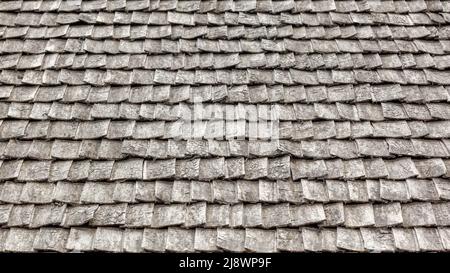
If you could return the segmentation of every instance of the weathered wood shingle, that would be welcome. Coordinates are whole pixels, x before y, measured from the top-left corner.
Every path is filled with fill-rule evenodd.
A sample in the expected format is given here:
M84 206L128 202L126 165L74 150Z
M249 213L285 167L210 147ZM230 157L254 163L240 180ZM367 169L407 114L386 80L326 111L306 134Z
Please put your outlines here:
M336 252L448 251L450 247L449 217L450 183L450 77L449 6L443 1L299 1L183 0L57 1L0 1L0 252L58 251L155 252L292 252L313 251Z

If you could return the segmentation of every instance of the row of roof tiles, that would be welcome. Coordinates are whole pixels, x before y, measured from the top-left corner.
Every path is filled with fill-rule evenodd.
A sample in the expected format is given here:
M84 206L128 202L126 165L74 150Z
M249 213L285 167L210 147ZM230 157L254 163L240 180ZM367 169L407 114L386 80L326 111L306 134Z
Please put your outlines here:
M297 84L308 85L331 85L365 83L385 83L398 84L394 88L400 89L399 84L405 85L409 84L418 85L435 84L450 85L450 72L446 70L442 71L433 69L417 70L407 69L403 70L385 69L380 69L376 71L366 70L354 70L310 71L294 69L284 70L279 69L267 70L245 69L223 70L184 70L172 71L157 69L143 70L139 69L129 70L101 70L97 69L77 70L61 69L63 70L47 70L43 71L35 70L18 71L14 70L2 70L0 77L0 82L6 84L56 85L60 84L77 85L91 84L95 86L114 85L129 85L133 84L144 85L158 84L165 85L192 85L196 84L207 85L228 84L226 85L267 84L272 85L276 84L293 85ZM33 59L33 64L42 64L43 54L41 58ZM399 96L403 95L399 90ZM389 92L395 95L397 92Z
M227 122L238 122L243 123L238 125L230 124L228 126L243 128L243 134L251 124L246 124L245 121L254 122L302 121L317 120L381 121L386 120L421 120L425 121L432 120L450 119L450 113L447 104L440 102L426 103L422 104L389 102L375 103L361 103L351 104L338 102L330 104L320 103L303 104L299 103L289 104L265 104L264 100L256 100L251 103L261 103L257 105L240 103L236 105L219 103L191 104L181 103L175 104L151 103L136 104L124 103L96 103L91 104L51 102L0 102L0 118L5 119L60 120L127 119L122 124L132 132L135 125L134 120L146 121L150 120L163 121L182 121L188 123L187 125L180 123L179 126L190 126L191 121L198 121L199 124L193 124L201 128L211 126L219 127L224 136L227 126ZM441 89L445 92L441 97L428 94L430 99L446 102L449 98L446 89ZM274 130L275 124L261 124L257 126L270 126ZM284 129L294 125L276 124ZM257 93L258 89L254 89L256 97L262 95ZM123 137L131 135L127 133L123 133ZM379 126L373 125L376 131ZM113 125L119 125L116 121ZM426 91L431 91L427 87ZM286 136L293 133L289 132Z
M147 180L170 179L188 179L208 181L219 179L234 179L243 178L252 180L261 179L288 179L292 177L295 180L306 178L329 179L358 179L385 178L398 180L410 178L431 178L449 176L449 160L445 161L441 158L421 159L412 159L408 157L402 157L394 159L363 159L359 158L346 160L336 159L292 159L288 156L271 158L263 157L258 158L246 159L239 157L226 159L222 157L198 159L160 159L154 160L134 159L99 161L81 160L75 161L25 160L3 160L0 169L0 180L37 181L56 181L68 179L73 180L137 180L142 179Z
M180 102L195 103L205 103L205 112L212 112L212 105L221 111L221 107L232 107L213 102L237 103L236 108L243 109L234 111L241 113L247 107L260 107L264 110L268 105L256 105L250 106L241 103L256 103L261 104L283 102L287 104L298 102L314 103L323 102L356 102L360 118L371 120L380 120L384 111L399 104L383 103L380 109L380 104L362 104L368 102L382 103L392 101L399 101L407 103L430 103L450 100L450 86L430 85L425 86L389 84L349 84L330 86L310 86L296 85L288 86L279 84L271 85L260 84L254 85L237 85L229 86L223 84L219 85L181 85L177 86L165 85L117 86L104 86L100 87L87 85L71 86L64 85L52 86L22 86L0 85L0 100L12 102L35 102L46 103L56 101L64 103L74 103L81 102L89 104L101 104L105 103L116 104L123 102L129 102L134 104L154 102L144 107L159 109L164 112L171 112L167 107L173 106L175 111L179 111L175 105ZM315 113L311 105L287 105L279 104L272 107L271 111L281 111L277 114L281 116L283 112L292 113L287 115L296 116L290 108L304 107L312 109L303 109L308 113ZM139 105L124 103L119 106L119 116L131 119L138 119L130 113L139 112ZM423 112L423 110L413 110L414 106L404 104L403 107L409 117L414 111ZM8 105L3 103L1 108L2 116L7 117ZM374 112L369 115L364 115L364 107L372 107ZM430 108L433 117L440 117L431 105ZM299 118L303 120L306 114L298 113ZM20 107L20 103L8 106L10 107ZM118 107L101 105L95 107ZM324 107L336 108L337 106L330 105ZM153 113L144 117L151 118ZM63 106L57 103L54 107ZM136 110L125 110L130 107ZM335 109L329 112L340 112ZM317 116L311 115L311 119ZM372 114L375 118L371 119Z
M378 137L399 138L419 138L424 137L430 139L448 138L450 134L448 121L380 121L376 122L362 121L327 121L267 122L263 120L247 122L245 120L233 121L214 120L193 122L187 121L113 121L106 119L87 121L48 121L44 120L36 121L10 119L1 121L0 130L0 140L19 139L73 139L77 140L88 139L97 139L105 137L109 139L169 139L198 141L207 140L226 140L231 141L248 139L252 141L257 140L299 140L349 139ZM278 148L278 143L271 143L274 148Z
M357 81L377 83L386 80L385 71L379 69L407 69L407 79L414 79L409 69L435 68L441 70L450 67L450 55L409 54L352 54L348 53L338 54L331 53L323 54L317 54L271 53L267 54L261 53L200 53L188 54L184 53L174 54L165 52L158 55L132 54L119 54L111 55L103 54L45 53L26 55L21 53L5 54L0 57L0 69L7 69L14 68L19 70L36 68L37 69L61 69L65 68L78 69L123 69L128 70L145 68L150 69L184 70L213 68L211 69L235 68L239 69L250 68L261 68L280 69L295 68L309 70L319 69L318 74L322 83L327 84L340 82L333 71L353 69ZM415 83L420 84L427 83L424 76L418 77L423 73L415 71L417 79Z
M386 229L368 228L352 229L346 228L328 229L306 228L297 229L287 228L279 228L275 230L268 230L252 228L242 229L230 229L226 228L210 229L199 228L193 229L184 229L173 227L165 229L123 229L108 227L98 228L73 228L69 229L57 228L26 229L20 228L0 229L0 252L27 252L38 251L77 252L84 251L129 252L219 252L223 251L232 252L285 252L322 251L326 252L349 251L357 252L430 251L448 251L450 247L450 228L398 228Z
M25 134L22 140L12 139L0 141L0 158L28 158L49 159L53 158L64 159L90 158L95 159L119 159L129 156L149 157L156 158L199 156L203 157L214 156L276 156L288 153L297 157L316 158L329 158L336 157L346 159L369 156L384 157L392 157L402 155L418 157L449 157L450 148L448 139L402 139L400 134L395 138L384 135L379 135L375 138L361 137L354 139L350 134L346 140L339 135L323 138L319 137L319 132L314 133L315 139L306 136L304 132L298 132L305 137L292 140L269 139L272 135L264 135L268 140L245 139L242 133L242 139L229 137L225 140L212 139L212 133L206 132L207 141L199 138L190 138L186 135L187 140L181 140L182 135L161 135L162 139L156 139L156 134L149 137L143 136L143 130L130 130L127 122L118 121L112 122L108 131L101 140L89 140L82 138L75 140L58 139L62 135L37 135ZM436 126L448 126L448 122L436 123ZM388 132L397 128L393 127L384 129ZM321 127L317 127L318 132L325 129ZM144 129L158 129L151 127L144 127ZM58 138L43 140L46 136L52 138ZM202 129L194 126L194 131ZM0 135L3 139L6 132ZM132 135L134 139L128 139ZM379 139L380 136L387 139ZM36 126L33 122L31 126ZM441 137L449 137L445 135Z
M388 39L362 39L358 40L352 39L337 39L331 38L330 40L312 39L304 40L287 38L283 39L243 39L228 40L224 39L206 39L194 37L190 40L178 38L176 40L162 39L129 40L121 39L103 39L99 40L89 39L64 39L60 38L44 39L29 39L25 40L13 38L0 41L0 52L7 53L15 53L28 52L33 53L52 52L63 53L61 52L74 53L86 52L93 53L131 53L135 54L146 53L161 53L165 52L174 53L184 52L189 53L209 52L216 53L222 52L227 53L243 52L252 53L265 53L269 56L279 56L268 54L290 52L303 54L308 53L412 53L422 52L437 55L442 55L450 51L450 39L433 40L417 39L412 40L398 39L394 40ZM155 38L164 38L171 35L170 34ZM167 33L167 31L158 31L158 33ZM283 56L294 56L288 54ZM334 55L325 55L329 57ZM86 37L82 35L78 37Z
M188 205L182 204L161 205L152 203L132 204L122 203L116 204L71 206L61 205L0 205L0 224L10 227L28 227L33 228L50 225L67 227L72 226L100 226L145 227L161 228L171 226L182 226L188 228L201 226L209 228L216 227L261 227L265 228L288 227L295 227L313 225L326 226L343 226L352 228L373 226L382 227L401 226L405 227L434 226L450 226L450 221L447 216L450 212L450 203L438 203L418 202L406 204L395 203L381 204L346 204L340 203L291 205L287 203L281 203L273 205L249 204L240 203L235 205L207 204L203 202ZM25 200L30 197L21 195Z
M63 0L47 1L40 0L30 1L16 0L18 1L8 1L0 5L0 11L31 11L38 12L55 11L62 12L79 11L84 12L103 11L118 11L123 10L127 11L148 10L188 12L224 12L228 11L243 12L249 11L279 13L282 12L328 12L332 11L343 12L370 12L374 13L389 12L405 13L412 12L421 12L425 11L434 12L450 12L450 4L446 1L394 1L390 0L386 1L377 0L365 1L356 0L344 1L325 0L327 1L295 0L276 1L268 0L208 0L204 1L196 0L158 0L154 1L146 0L134 0L130 1L122 0L113 1L101 0L90 1L82 0L61 1Z
M412 26L408 27L378 26L341 26L325 27L321 26L313 27L292 27L291 25L275 27L262 27L254 28L243 26L230 27L226 26L214 27L210 26L194 27L173 26L153 27L132 26L128 25L120 26L73 26L65 25L56 27L0 27L0 37L6 39L20 38L33 39L37 42L42 42L36 39L49 39L66 37L71 38L91 38L96 40L108 38L121 39L125 41L146 38L164 37L161 47L168 48L168 44L176 44L174 39L193 39L201 37L208 39L267 39L282 38L289 37L300 40L311 39L324 39L328 40L339 39L382 39L407 40L424 38L429 39L446 39L450 38L449 26L436 27L432 26ZM399 41L397 46L401 49L419 51L410 43ZM229 47L224 50L239 50L239 44L234 47ZM323 48L319 48L313 43L315 51L322 52ZM183 49L186 50L188 42L182 41ZM387 50L385 45L381 44L381 51ZM228 43L222 42L220 46L224 47ZM169 49L174 51L173 46Z
M2 224L7 222L11 208L10 204L36 205L41 204L46 206L36 206L34 211L44 216L52 211L64 210L61 204L85 204L84 208L74 207L85 211L100 204L136 203L179 204L185 203L192 204L193 208L204 207L204 201L213 206L220 204L227 204L240 206L244 203L255 204L251 207L260 210L262 204L276 204L281 203L281 211L286 204L307 204L319 210L323 210L321 203L332 204L328 207L341 210L341 206L333 202L356 203L361 204L361 212L367 208L371 211L372 203L381 204L374 207L399 208L395 210L400 212L400 204L394 202L409 203L419 201L432 202L438 206L442 205L442 201L450 200L450 180L446 178L393 180L380 179L346 181L331 179L323 181L302 179L301 181L283 180L272 181L266 180L253 181L245 180L230 181L224 180L216 180L212 182L193 180L146 181L90 182L77 182L81 177L73 167L67 176L67 168L60 171L65 172L67 181L51 182L16 182L8 181L0 184L0 203L3 203L0 210L6 217L0 217ZM97 168L89 173L89 179L97 179L108 172L107 166L113 166L112 162L97 162L93 166ZM432 207L427 203L411 203L410 207L427 207L421 210L428 210ZM36 221L50 221L51 217L38 217ZM389 224L397 224L402 222L401 217L394 221ZM420 216L419 218L410 221L425 221ZM441 220L450 220L440 215ZM162 206L170 210L170 205ZM67 165L68 162L63 162L59 165ZM30 207L25 207L29 211L34 210ZM50 181L56 180L54 174ZM301 217L315 217L310 215Z
M231 140L227 141L205 140L159 140L155 139L149 140L110 140L106 139L98 140L84 140L80 141L70 140L12 140L0 142L0 159L39 159L43 160L58 159L88 159L117 160L132 156L144 157L157 159L199 157L205 158L217 156L226 157L240 156L251 157L273 157L287 154L293 156L301 158L329 159L333 158L352 159L363 157L383 157L387 159L397 156L407 156L423 158L439 157L446 158L450 157L450 143L448 139L441 140L405 139L390 138L384 139L377 139L362 138L354 140L339 140L335 139L323 140L304 140L300 141L278 140L263 141Z
M309 13L310 12L272 14L265 12L259 12L255 13L247 12L233 12L227 11L223 13L207 12L209 13L197 13L191 12L185 13L175 11L161 12L149 12L133 11L135 12L63 13L52 13L22 12L18 13L6 12L0 12L0 26L52 26L81 23L96 24L116 25L127 24L152 25L182 25L186 26L205 25L219 26L224 25L276 26L286 24L292 25L321 26L358 24L363 25L371 25L382 24L400 26L429 25L439 23L445 23L450 21L450 16L448 12L443 13L419 12L401 14L389 12L385 13L356 13L352 12L342 13L333 12Z

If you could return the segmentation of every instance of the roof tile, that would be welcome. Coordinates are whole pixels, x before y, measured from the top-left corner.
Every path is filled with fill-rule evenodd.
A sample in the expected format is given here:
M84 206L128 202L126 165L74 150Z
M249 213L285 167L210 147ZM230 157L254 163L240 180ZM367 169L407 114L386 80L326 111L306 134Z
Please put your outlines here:
M92 250L92 245L95 234L95 229L83 228L71 228L70 231L67 241L66 248L69 250L87 251Z
M200 202L189 205L186 209L186 217L185 221L184 226L189 227L194 227L204 225L206 222L207 212L207 206L205 202Z
M434 228L414 228L415 234L417 238L417 241L419 249L426 251L439 251L443 250L443 247L442 242L438 233L438 230Z
M345 225L349 227L359 227L370 226L375 225L373 208L371 204L362 204L358 205L349 205L345 206L344 211L345 209Z
M304 205L290 206L291 222L291 226L301 226L311 224L320 223L326 220L324 208L322 204L306 204Z
M337 229L337 247L341 249L352 251L362 252L364 249L362 236L360 230L356 229L343 228L339 227Z
M82 225L87 223L91 220L93 219L95 211L98 209L98 205L81 205L83 206L78 206L68 207L65 213L65 215L62 222L62 226L66 227L73 226L77 226Z
M36 237L37 231L33 230L21 228L12 228L8 233L5 241L4 248L6 251L21 252L33 252L33 243Z
M94 250L114 252L119 252L122 250L123 234L122 230L117 228L101 227L97 228L93 242L93 248Z
M198 228L195 230L195 234L194 249L197 251L202 251L211 252L216 251L218 250L217 245L217 233L218 233L216 229L208 229Z
M234 252L240 252L244 251L244 249L246 238L247 235L245 230L241 229L237 229L219 228L217 231L217 246L218 248Z
M146 228L144 230L142 242L142 248L148 251L159 252L164 252L165 250L166 245L167 229L160 229Z
M245 249L254 252L276 252L276 231L270 230L265 230L249 228L245 230Z
M431 226L436 225L436 221L432 206L430 203L411 203L402 205L403 225L407 227L420 226Z

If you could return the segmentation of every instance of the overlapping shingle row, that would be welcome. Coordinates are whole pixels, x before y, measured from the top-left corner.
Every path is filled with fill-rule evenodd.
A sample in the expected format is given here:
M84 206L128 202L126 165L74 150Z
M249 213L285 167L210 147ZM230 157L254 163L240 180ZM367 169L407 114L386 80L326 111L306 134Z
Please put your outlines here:
M320 205L338 202L353 203L363 203L374 202L389 205L388 201L397 202L429 201L439 205L438 201L449 200L448 186L444 178L395 180L381 179L359 180L344 181L335 179L327 179L323 181L302 179L301 181L281 180L276 181L264 180L253 181L240 179L236 181L220 180L207 181L193 180L172 180L112 182L104 181L79 181L74 176L71 180L47 183L41 183L36 181L20 182L9 181L2 185L1 201L6 203L21 204L52 204L52 202L66 203L70 205L89 204L102 204L151 202L168 204L175 203L186 203L207 202L212 205L216 203L222 204L241 205L245 203L254 203L275 204L280 203ZM8 221L8 211L5 211L4 222ZM6 209L11 207L7 204L3 204ZM97 173L103 170L98 168Z
M107 227L95 228L73 228L69 229L55 228L27 229L19 228L11 228L7 238L0 237L4 242L5 248L0 250L20 252L41 251L97 251L120 252L140 252L144 251L157 252L214 252L222 250L233 252L251 251L256 252L271 252L280 251L301 252L305 251L314 252L334 252L338 251L367 252L416 251L448 251L449 228L406 228L379 229L371 228L351 229L338 227L333 229L325 228L321 229L304 227L300 229L282 228L268 230L251 228L241 229L218 228L214 229L199 228L185 229L170 227L166 229L123 229ZM4 236L2 229L0 236ZM21 244L17 245L18 240Z
M56 251L177 252L376 251L450 251L450 1L371 1L171 0L108 1L104 0L0 1L0 252Z
M385 178L394 180L412 178L436 178L449 175L449 161L438 158L424 159L412 159L408 157L401 157L394 159L350 159L346 160L336 159L294 159L290 160L289 156L271 158L263 157L247 159L240 157L233 157L226 160L222 157L207 159L168 159L146 160L139 158L135 158L113 161L114 154L106 154L110 160L71 160L19 160L15 159L3 160L0 170L0 178L4 180L13 179L20 181L56 181L65 179L70 180L130 180L137 179L141 180L174 179L192 179L205 180L243 178L251 180L260 179L267 179L271 180L286 179L291 177L295 180L306 178L315 179L368 179ZM109 145L111 149L116 147Z
M60 0L49 1L41 0L32 1L12 0L14 1L4 1L0 7L1 11L31 11L40 12L51 11L66 12L70 11L81 12L106 11L126 10L127 11L150 10L168 11L173 10L186 13L195 12L197 13L212 12L220 13L228 11L237 11L241 12L250 11L262 11L274 13L279 13L284 11L293 13L304 11L313 13L335 11L342 12L363 11L375 13L384 12L389 12L402 13L427 11L434 12L448 12L450 9L448 2L444 1L401 1L383 0L363 1L359 0L337 1L332 0L320 1L314 1L308 0L302 1L290 0L278 1L264 0L260 1L254 0L212 0L208 1L192 0L133 0L129 1L123 0L110 1L104 0L95 0L91 1L77 0L64 1Z

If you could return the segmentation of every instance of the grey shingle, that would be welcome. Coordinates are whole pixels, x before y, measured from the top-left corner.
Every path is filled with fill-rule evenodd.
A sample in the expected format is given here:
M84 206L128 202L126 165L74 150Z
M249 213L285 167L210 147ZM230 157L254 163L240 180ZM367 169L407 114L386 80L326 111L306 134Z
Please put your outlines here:
M324 206L325 217L326 219L324 223L322 224L325 226L336 226L344 224L345 219L344 212L344 207L342 203L332 203Z
M166 245L167 229L154 229L146 228L148 229L144 229L144 232L142 242L142 248L149 251L160 252L164 252L165 250Z
M449 232L448 228L440 228L438 229L439 235L441 238L443 246L445 250L448 250L449 246L448 245L448 230Z
M114 183L104 182L86 182L80 197L81 202L88 203L112 203L113 199L113 196L115 185Z
M327 175L327 168L324 161L322 160L292 160L291 162L291 166L292 178L295 180L302 178L312 178L323 177Z
M365 171L364 162L360 159L352 159L350 160L342 161L343 169L343 176L347 179L355 179L360 178L366 176Z
M347 183L343 181L335 180L326 180L326 187L328 191L329 200L332 201L348 201L349 199L349 193L347 185Z
M170 203L172 198L173 186L173 182L171 181L156 181L155 184L154 190L154 194L156 199L163 202L164 203Z
M152 227L163 227L183 224L185 220L185 205L179 204L175 205L158 205L154 207L153 214L152 223Z
M342 228L338 227L337 230L337 247L341 249L360 252L364 250L363 241L363 239L360 230L356 229Z
M373 208L371 204L363 204L359 205L348 205L344 207L345 215L345 225L348 227L359 227L370 226L374 225L375 221L374 220L374 215Z
M116 202L124 202L131 203L135 201L135 183L133 182L117 182L115 186L115 189L113 195L113 200Z
M447 180L439 178L433 178L432 180L434 183L438 194L441 199L447 200L448 198L448 187Z
M143 230L129 229L125 229L123 233L123 251L125 252L129 252L133 253L142 252L143 250L141 244L143 236Z
M51 164L51 165L49 177L49 181L55 181L64 180L68 178L69 172L71 168L72 162L73 161L56 161Z
M417 226L431 226L436 225L436 221L435 216L433 212L433 209L430 203L412 203L410 204L406 204L402 205L403 225L408 227Z
M170 251L179 252L193 252L194 250L195 230L183 229L178 228L174 228L170 227L172 228L168 228L167 233L166 250Z
M276 182L272 181L260 180L259 183L259 197L260 201L270 203L275 203L279 201L279 196Z
M368 202L369 199L368 194L366 181L363 180L359 181L360 180L356 180L354 181L347 181L347 184L349 195L350 200L356 202Z
M156 122L137 122L134 129L133 136L134 138L138 139L151 138L162 137L164 133L164 122L158 121L154 121Z
M317 201L324 202L328 201L329 197L326 191L325 183L321 181L302 179L301 182L303 195L305 199L313 201Z
M247 204L243 206L243 214L242 225L245 227L260 227L262 224L262 205L259 203L255 204ZM232 219L235 220L232 222L237 223L236 219ZM238 215L233 215L234 218Z
M255 252L276 252L276 231L269 230L253 229L250 228L245 230L245 248L250 251Z
M52 201L52 197L55 185L51 183L28 182L27 182L23 188L22 192L20 196L20 201L27 203L49 203Z
M238 180L236 184L237 188L237 196L238 200L245 202L257 203L259 200L259 183L255 181L240 180L239 182Z
M228 251L237 252L242 252L244 249L245 242L246 236L246 231L242 229L235 229L221 228L217 230L217 247Z
M305 251L322 251L322 238L320 230L315 228L302 228L301 231L303 242L303 244Z
M439 251L443 250L442 241L441 243L440 237L436 228L414 228L415 234L417 238L417 243L420 250L429 251Z
M429 69L425 70L425 74L428 81L433 83L440 84L449 84L447 72L434 70L427 70Z
M442 202L444 203L434 204L432 205L433 207L434 214L436 219L437 225L441 225L444 226L448 225L449 217L448 219L449 211L449 207L448 203Z
M29 227L38 227L50 225L60 225L62 222L66 206L67 205L58 205L51 204L47 205L40 205L34 207L33 217Z
M365 169L365 174L366 178L383 178L388 176L388 172L383 160L379 158L375 158L377 159L368 159L363 161Z
M388 204L380 204L374 205L374 210L375 226L378 227L382 227L393 226L401 224L403 221L401 207L400 203L392 203Z
M0 222L2 225L7 223L8 221L9 216L13 206L12 204L5 204L0 206Z
M66 211L61 225L66 227L73 226L79 226L88 223L94 216L94 214L98 207L98 205L81 205L83 206L78 206L68 207Z
M144 163L143 178L146 180L160 179L165 178L169 178L175 176L175 159L169 159L167 160L157 160L152 162L150 161L145 161Z
M122 251L123 232L119 229L115 228L105 228L101 227L96 230L93 242L93 248L94 250L114 252L118 252Z
M277 249L280 251L291 251L296 252L303 251L303 241L302 236L300 231L296 229L280 228L278 229L277 230Z
M416 160L414 163L417 169L418 173L418 178L425 178L438 177L446 174L446 167L442 159L438 158L434 158L432 159Z
M125 224L127 204L117 204L112 205L102 205L97 208L94 214L92 219L90 220L90 224L96 226L102 226L121 225Z
M226 168L225 177L229 179L234 178L240 178L245 175L245 171L244 158L240 157L236 157L238 158L230 158L226 160Z
M143 160L141 159L128 159L130 160L118 161L115 162L112 170L111 179L115 180L132 179L142 179L143 167Z
M400 159L386 160L385 159L385 164L388 171L388 178L393 179L403 179L417 176L419 174L414 164L410 158L398 158Z
M218 251L217 244L217 233L218 233L216 229L208 229L199 228L195 229L195 234L194 249L197 251L213 252Z
M80 160L82 161L78 161L72 162L72 164L70 167L67 178L70 181L78 181L86 179L88 176L89 167L90 163L88 160Z
M205 202L198 202L187 206L185 219L184 226L188 228L204 225L206 224L207 210L207 206Z
M302 200L302 191L301 184L296 182L290 181L277 180L277 185L279 200L281 201L295 203L300 203Z
M319 223L326 220L325 215L324 207L320 204L313 204L311 205L306 205L292 206L290 207L291 221L291 225L296 226L301 226L309 224Z
M16 226L20 227L21 226L26 226L30 224L32 219L33 213L34 205L16 205L14 206L13 206L10 212L9 217L7 224L7 226L13 227Z
M394 237L390 230L386 229L378 229L366 228L362 228L361 233L363 240L365 248L370 251L383 252L393 252L395 248L394 247Z
M190 193L192 201L212 201L212 186L210 182L192 181L191 184L191 189Z
M77 183L61 181L57 183L53 194L53 200L66 203L79 203L84 184L82 183Z
M66 251L65 245L69 235L69 230L65 229L57 228L41 228L34 243L33 248L36 250L53 251L62 252Z
M173 184L172 197L172 201L178 203L178 202L182 203L189 202L191 198L190 193L190 186L191 186L189 181L180 180L176 180Z
M211 204L213 205L208 205L206 208L206 214L205 227L219 227L228 226L229 224L230 216L230 206L228 205L221 205Z
M406 181L411 198L414 199L424 201L430 201L439 199L437 190L432 180L412 179L407 179Z
M417 238L413 229L397 228L393 228L392 231L394 238L395 245L396 249L406 251L417 251L418 249L418 245Z
M36 237L36 230L33 230L21 228L12 228L8 233L5 242L4 248L6 251L23 252L33 252L33 243Z
M265 206L262 209L262 217L263 227L269 227L267 228L276 227L281 227L289 225L291 222L291 218L289 208L289 204L277 204L279 205Z
M85 228L71 228L70 231L67 241L66 248L69 250L87 251L92 250L92 246L95 234L95 229Z
M220 158L212 159L203 159L200 161L199 172L199 178L202 180L207 180L218 179L225 176L225 162L223 157Z
M244 207L243 203L238 203L240 204L235 204L230 207L230 219L229 226L235 228L242 227L244 223Z

